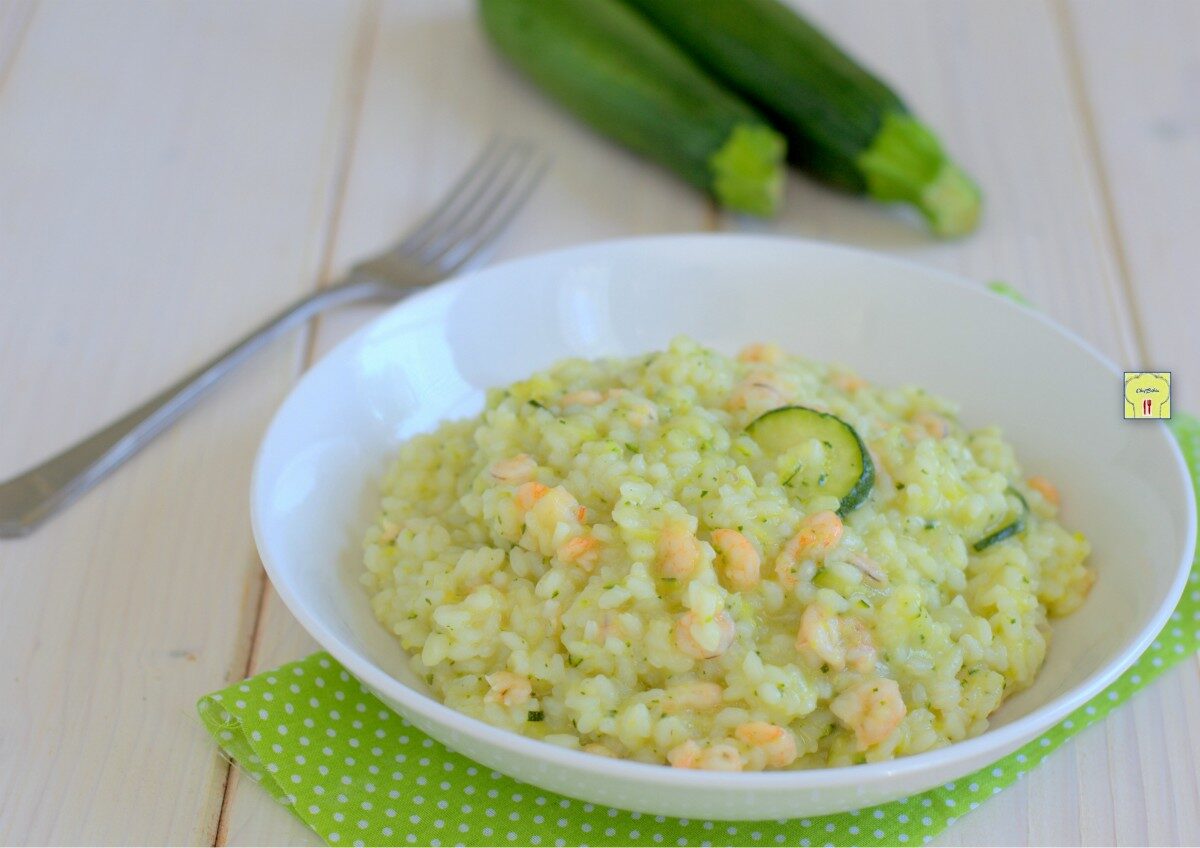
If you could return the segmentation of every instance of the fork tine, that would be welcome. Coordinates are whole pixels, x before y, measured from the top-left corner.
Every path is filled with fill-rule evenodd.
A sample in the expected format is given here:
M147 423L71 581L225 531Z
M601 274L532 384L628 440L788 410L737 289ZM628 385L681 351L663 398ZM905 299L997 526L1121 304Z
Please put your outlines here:
M434 264L462 238L477 227L481 212L488 209L511 188L512 182L518 177L533 149L529 143L518 140L511 143L503 158L498 160L466 201L458 205L452 218L442 222L439 232L415 246L410 242L404 249L415 253L420 260L428 264Z
M448 222L442 220L448 215L454 212L464 198L468 196L470 190L480 179L494 174L497 158L502 162L505 154L511 152L513 142L500 135L493 135L473 162L435 208L428 213L405 237L396 248L405 252L412 252L425 240Z
M451 255L460 252L460 248L475 237L485 226L497 209L504 206L514 191L522 185L536 162L537 151L530 145L521 149L513 158L512 164L498 181L495 189L470 209L464 211L455 224L443 237L435 249L422 257L425 262L442 266L446 265Z
M523 143L515 140L503 139L497 151L475 175L455 203L448 205L441 215L419 234L411 234L397 248L410 255L422 256L445 241L447 233L454 231L458 224L493 193L499 181L511 167L514 160L519 161Z
M501 197L472 233L468 233L452 248L444 252L438 261L444 272L448 274L458 270L474 259L497 240L517 216L542 179L550 165L549 157L536 154L531 157L531 163L524 173L523 179L514 181L506 199Z

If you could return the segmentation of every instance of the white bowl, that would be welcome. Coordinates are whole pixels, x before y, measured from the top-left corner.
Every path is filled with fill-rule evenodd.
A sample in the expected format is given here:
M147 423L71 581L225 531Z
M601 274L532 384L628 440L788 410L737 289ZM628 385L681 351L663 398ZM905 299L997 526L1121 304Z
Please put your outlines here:
M421 730L474 760L540 787L596 803L655 814L722 819L767 819L822 814L881 803L959 778L1005 755L1046 730L1112 682L1153 641L1181 594L1195 542L1195 505L1185 466L1173 438L1161 423L1123 421L1122 375L1088 345L1039 315L946 274L869 253L807 242L761 237L694 235L629 240L588 245L506 263L442 284L392 309L336 348L301 380L274 418L258 455L252 489L253 527L262 558L276 589L301 624L348 670ZM966 424L1000 423L1025 466L1054 479L1064 496L1063 522L1087 534L1099 580L1082 610L1057 623L1046 663L1033 687L1006 702L984 735L938 750L885 763L811 771L734 774L676 770L573 752L492 727L441 705L410 670L398 644L374 619L359 580L361 537L376 508L375 485L401 439L481 409L484 388L513 382L566 356L632 355L662 347L680 333L730 353L752 340L772 340L811 358L844 362L880 384L916 383L961 403Z

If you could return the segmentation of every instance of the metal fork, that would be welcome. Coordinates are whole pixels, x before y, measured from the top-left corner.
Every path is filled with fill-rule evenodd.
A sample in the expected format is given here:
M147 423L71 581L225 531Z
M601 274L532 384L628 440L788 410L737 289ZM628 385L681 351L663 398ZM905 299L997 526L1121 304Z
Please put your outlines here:
M463 269L498 238L528 200L548 166L550 160L528 141L494 138L436 208L409 233L386 250L353 266L340 282L318 290L280 312L207 363L130 412L84 440L14 478L0 484L0 539L23 536L87 491L140 450L189 409L209 389L243 361L285 331L330 308L363 301L395 301Z

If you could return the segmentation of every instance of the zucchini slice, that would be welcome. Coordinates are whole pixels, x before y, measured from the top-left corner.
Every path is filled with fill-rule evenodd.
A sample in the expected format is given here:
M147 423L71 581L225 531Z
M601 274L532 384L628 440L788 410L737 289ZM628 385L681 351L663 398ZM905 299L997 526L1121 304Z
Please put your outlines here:
M824 448L822 461L815 467L797 466L784 481L784 486L806 497L821 493L830 494L840 499L838 514L843 516L863 502L873 487L875 472L869 453L854 428L837 416L801 406L787 406L764 413L748 425L746 431L768 457L779 457L810 439L819 440Z
M1028 503L1018 490L1009 485L1005 492L1018 502L1018 506L1014 511L1015 516L1008 520L997 529L974 543L972 547L977 552L981 552L994 545L1015 536L1026 528L1026 520L1029 510Z

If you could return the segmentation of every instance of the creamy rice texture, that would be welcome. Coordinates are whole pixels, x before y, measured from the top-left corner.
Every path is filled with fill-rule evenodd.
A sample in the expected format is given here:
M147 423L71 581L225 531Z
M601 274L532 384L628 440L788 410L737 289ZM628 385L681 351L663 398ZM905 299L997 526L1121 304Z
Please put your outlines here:
M1030 684L1044 660L1052 618L1072 612L1092 583L1087 540L1056 523L1058 492L1042 477L1027 478L996 427L964 430L953 405L916 387L877 388L848 371L757 344L730 358L683 338L661 352L631 359L571 360L488 395L485 411L404 443L382 484L381 514L366 534L364 580L377 618L396 635L418 674L447 705L497 726L593 753L690 768L745 770L822 767L883 760L935 748L982 733L1003 699ZM745 428L766 411L794 404L833 414L854 428L874 459L875 481L865 501L839 517L837 496L791 485L792 467L821 467L830 443L803 439L784 457L768 456ZM974 548L1012 514L1015 490L1029 504L1022 531L980 550Z

